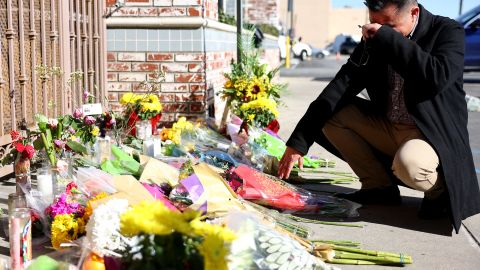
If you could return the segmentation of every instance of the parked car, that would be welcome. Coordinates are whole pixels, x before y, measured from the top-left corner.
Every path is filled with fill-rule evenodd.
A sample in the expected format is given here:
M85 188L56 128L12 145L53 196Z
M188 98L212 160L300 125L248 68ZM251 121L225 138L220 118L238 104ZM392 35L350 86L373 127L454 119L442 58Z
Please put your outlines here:
M307 58L312 56L312 48L307 44L300 41L296 41L298 42L295 42L292 48L293 53L295 57L299 58L303 61ZM278 40L278 44L280 49L280 55L281 59L285 59L286 57L286 37L284 36L279 36Z
M326 49L331 50L332 53L335 53L340 52L341 54L341 47L348 39L348 43L352 43L352 41L359 43L361 39L361 37L362 36L358 35L338 34L332 43L328 45Z
M352 37L347 37L343 43L340 46L339 50L340 54L352 54L354 50L358 44L357 40L356 42Z
M465 69L480 69L480 5L463 14L457 18L457 21L462 24L465 30Z
M330 55L330 51L326 49L317 48L312 46L310 46L312 49L312 56L316 58L323 58L329 55Z

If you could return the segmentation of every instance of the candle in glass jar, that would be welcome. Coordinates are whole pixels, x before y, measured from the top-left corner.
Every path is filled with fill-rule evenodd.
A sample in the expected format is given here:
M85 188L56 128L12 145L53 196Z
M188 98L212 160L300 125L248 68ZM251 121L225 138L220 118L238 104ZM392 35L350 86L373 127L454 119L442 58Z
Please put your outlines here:
M51 173L46 170L38 173L37 178L37 189L41 192L43 196L47 197L52 195L53 188L52 181L52 177Z
M11 265L11 269L15 270L26 269L32 258L31 228L32 224L31 223L30 209L26 208L15 208L9 215L9 235L10 249Z

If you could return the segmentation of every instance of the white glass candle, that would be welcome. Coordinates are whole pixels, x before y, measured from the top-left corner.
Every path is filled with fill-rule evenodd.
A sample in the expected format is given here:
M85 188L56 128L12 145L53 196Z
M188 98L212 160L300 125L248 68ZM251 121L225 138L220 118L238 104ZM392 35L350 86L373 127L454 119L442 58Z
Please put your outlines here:
M51 197L53 192L52 177L51 172L47 169L42 169L44 170L39 170L37 176L37 188L42 194L42 196L47 197Z

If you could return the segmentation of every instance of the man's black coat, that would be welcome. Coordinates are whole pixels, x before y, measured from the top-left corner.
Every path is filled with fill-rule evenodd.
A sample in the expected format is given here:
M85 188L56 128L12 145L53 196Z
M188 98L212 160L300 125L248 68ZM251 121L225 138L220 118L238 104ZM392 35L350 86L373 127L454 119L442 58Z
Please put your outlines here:
M388 26L382 26L373 38L365 42L361 42L350 58L316 100L312 102L306 113L297 125L287 144L305 154L315 141L338 155L336 149L323 137L322 128L331 116L346 104L355 102L357 93L366 88L370 97L369 109L381 115L386 115L389 93L387 70L388 63L405 79L404 92L406 105L417 126L437 152L440 159L439 172L443 173L449 194L454 228L458 232L461 224L461 220L480 212L480 193L471 151L467 127L468 115L463 87L464 53L464 29L460 24L448 18L433 15L421 6L419 22L411 40L406 38ZM368 53L368 62L365 55L361 56L365 47Z

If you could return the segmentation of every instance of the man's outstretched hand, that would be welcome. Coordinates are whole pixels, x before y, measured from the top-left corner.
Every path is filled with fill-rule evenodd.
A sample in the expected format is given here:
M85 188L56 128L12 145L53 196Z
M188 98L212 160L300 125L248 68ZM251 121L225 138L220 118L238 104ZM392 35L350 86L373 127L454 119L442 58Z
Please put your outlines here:
M279 164L278 177L282 179L287 179L290 175L292 169L296 161L297 162L298 160L298 164L301 170L302 168L303 170L303 154L291 147L287 147L287 148Z

